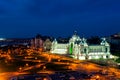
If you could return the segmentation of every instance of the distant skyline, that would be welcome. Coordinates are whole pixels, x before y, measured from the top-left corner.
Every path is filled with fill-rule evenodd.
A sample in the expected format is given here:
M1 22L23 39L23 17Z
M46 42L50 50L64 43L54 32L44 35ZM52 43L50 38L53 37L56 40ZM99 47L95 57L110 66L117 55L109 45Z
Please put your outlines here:
M79 36L89 37L92 36L109 36L115 33L120 32L120 0L0 0L0 37L15 38L25 38L33 37L38 33L45 36L46 35L56 37L60 37L58 36L64 37L71 36L75 30L78 32Z

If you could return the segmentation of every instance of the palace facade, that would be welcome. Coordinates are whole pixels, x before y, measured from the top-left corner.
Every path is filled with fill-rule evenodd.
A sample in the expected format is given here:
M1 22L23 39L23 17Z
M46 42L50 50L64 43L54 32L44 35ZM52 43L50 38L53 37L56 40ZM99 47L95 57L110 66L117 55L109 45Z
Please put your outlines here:
M70 39L68 43L57 43L59 42L55 39L52 43L51 50L50 52L56 54L64 54L68 55L67 54L73 57L74 58L82 60L91 59L98 59L102 58L105 59L109 58L113 58L113 57L110 53L110 46L108 42L107 42L105 38L102 38L102 40L100 44L98 45L92 45L88 44L86 39L84 38L81 39L76 33L70 38Z

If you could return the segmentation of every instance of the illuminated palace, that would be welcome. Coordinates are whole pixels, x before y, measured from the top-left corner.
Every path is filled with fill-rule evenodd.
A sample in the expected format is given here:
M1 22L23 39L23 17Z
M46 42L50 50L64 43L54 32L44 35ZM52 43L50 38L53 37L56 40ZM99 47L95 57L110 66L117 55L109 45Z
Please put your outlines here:
M52 53L59 54L67 54L73 57L74 58L82 60L91 59L98 59L102 58L104 59L109 58L113 58L113 57L110 53L110 46L108 42L107 42L105 38L104 37L99 45L89 45L86 40L87 39L83 38L82 39L75 33L69 40L69 42L64 44L65 43L57 43L59 42L55 39L52 43L51 50L50 52Z

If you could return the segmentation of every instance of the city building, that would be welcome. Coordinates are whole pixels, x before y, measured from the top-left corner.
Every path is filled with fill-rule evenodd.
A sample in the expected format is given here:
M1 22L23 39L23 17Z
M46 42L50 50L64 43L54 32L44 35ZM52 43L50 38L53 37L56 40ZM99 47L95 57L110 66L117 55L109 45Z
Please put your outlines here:
M74 58L82 60L91 59L98 59L102 58L104 59L109 58L113 58L113 57L110 53L110 46L108 42L107 42L105 38L102 38L102 40L100 44L98 45L92 45L88 44L86 39L84 38L81 39L77 34L76 31L74 34L70 39L68 43L57 43L59 42L55 39L52 43L51 51L49 52L56 54L54 53L59 54L66 54L72 56Z
M107 41L111 44L111 50L114 54L115 53L120 51L120 33L115 33L117 34L114 34L109 37L107 37Z
M43 40L42 40L40 35L38 34L35 38L31 39L31 47L34 48L43 48Z
M50 51L52 43L50 40L51 39L46 39L43 45L44 49L44 51Z
M31 40L31 38L8 38L4 39L6 38L1 38L0 41L0 47L8 46L12 46L19 47L20 45L29 47Z

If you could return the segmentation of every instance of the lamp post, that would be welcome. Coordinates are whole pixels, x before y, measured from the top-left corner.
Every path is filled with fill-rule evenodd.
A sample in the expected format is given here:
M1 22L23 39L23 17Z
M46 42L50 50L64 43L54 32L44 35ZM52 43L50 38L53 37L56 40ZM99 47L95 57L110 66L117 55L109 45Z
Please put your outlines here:
M22 67L19 67L19 72L23 71L22 70Z
M25 64L27 68L29 65L28 63Z

